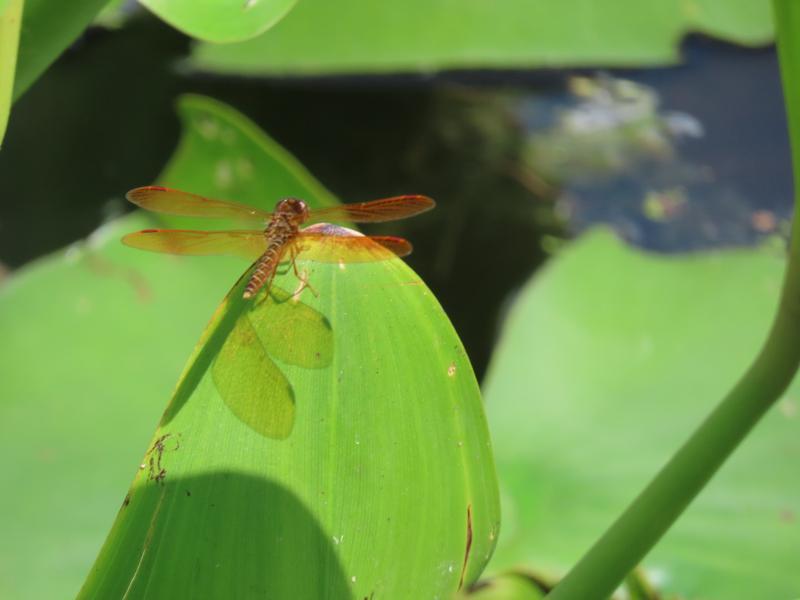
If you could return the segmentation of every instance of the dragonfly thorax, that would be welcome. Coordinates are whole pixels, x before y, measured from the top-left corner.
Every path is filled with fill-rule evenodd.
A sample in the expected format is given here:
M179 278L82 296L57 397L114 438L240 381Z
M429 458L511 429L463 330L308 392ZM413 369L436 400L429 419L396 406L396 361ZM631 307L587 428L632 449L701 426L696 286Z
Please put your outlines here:
M292 197L287 197L278 202L275 213L281 215L285 218L293 225L298 226L308 219L309 211L307 204L302 200Z

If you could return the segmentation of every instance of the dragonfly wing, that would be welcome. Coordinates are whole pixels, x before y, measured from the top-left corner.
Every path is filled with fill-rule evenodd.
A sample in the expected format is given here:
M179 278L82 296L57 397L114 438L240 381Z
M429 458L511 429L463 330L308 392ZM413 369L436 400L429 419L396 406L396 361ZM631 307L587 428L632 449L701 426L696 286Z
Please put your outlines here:
M148 229L126 235L122 238L122 242L129 246L145 250L174 254L189 255L232 255L252 259L259 257L263 254L267 246L263 232L253 230L233 231L196 231L192 230Z
M249 206L233 202L206 198L202 196L174 189L158 186L146 186L133 189L126 194L126 198L131 202L147 210L155 212L183 216L221 218L227 218L265 223L270 219L271 213Z
M403 238L391 236L364 236L345 228L332 225L325 225L322 227L314 226L299 233L294 240L292 249L299 259L330 263L372 262L385 260L398 256L405 256L411 253L412 249L411 243Z
M434 208L435 202L429 197L418 195L405 195L366 202L347 204L319 209L310 211L309 222L335 221L360 223L369 222L379 222L397 220L413 216Z

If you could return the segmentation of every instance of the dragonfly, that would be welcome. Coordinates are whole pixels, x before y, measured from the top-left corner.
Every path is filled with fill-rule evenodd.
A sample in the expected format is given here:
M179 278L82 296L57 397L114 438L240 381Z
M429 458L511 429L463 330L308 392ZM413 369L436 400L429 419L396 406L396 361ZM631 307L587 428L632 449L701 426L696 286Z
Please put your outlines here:
M149 211L181 216L231 219L260 225L260 229L206 231L178 229L147 229L125 235L121 241L129 246L145 250L184 255L238 255L255 261L243 295L245 300L252 298L262 289L269 290L280 264L289 263L301 280L296 264L297 258L330 263L371 262L411 254L412 246L408 240L394 236L366 236L328 222L373 223L404 219L432 209L435 205L434 200L422 195L404 195L364 202L312 209L301 199L290 197L280 199L272 213L244 204L223 200L210 199L200 195L160 186L144 186L129 191L126 196L129 201Z

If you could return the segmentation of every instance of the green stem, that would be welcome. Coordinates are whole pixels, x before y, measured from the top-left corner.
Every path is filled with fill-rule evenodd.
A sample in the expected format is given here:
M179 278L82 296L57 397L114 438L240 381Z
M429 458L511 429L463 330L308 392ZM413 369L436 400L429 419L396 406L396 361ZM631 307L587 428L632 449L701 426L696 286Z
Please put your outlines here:
M800 186L800 2L796 0L773 0L776 34L791 139L795 185L795 212L792 228L793 232L779 309L766 342L752 365L738 383L628 508L546 598L552 600L607 598L670 527L764 414L781 397L800 365L800 231L798 193Z

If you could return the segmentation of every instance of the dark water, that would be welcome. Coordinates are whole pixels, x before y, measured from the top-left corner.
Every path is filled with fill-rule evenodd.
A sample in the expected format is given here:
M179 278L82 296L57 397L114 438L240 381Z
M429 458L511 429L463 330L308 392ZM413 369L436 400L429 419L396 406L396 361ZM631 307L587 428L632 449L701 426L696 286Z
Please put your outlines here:
M696 118L704 131L702 137L682 140L676 144L677 158L659 166L648 165L599 185L579 187L572 227L577 230L597 221L610 222L628 239L646 248L669 252L713 247L759 243L765 236L782 230L780 221L789 219L792 206L792 180L789 146L777 59L773 47L757 50L739 48L699 37L691 37L683 45L684 65L672 68L618 72L619 76L650 86L657 91L663 110L683 112ZM642 214L641 201L647 190L668 190L679 188L684 196L684 204L673 217L660 222L649 219Z
M479 376L486 366L502 302L545 260L553 239L578 232L597 222L611 223L624 237L644 247L665 251L754 243L776 232L789 213L791 176L776 58L772 49L748 50L693 37L684 44L685 65L666 69L613 71L609 75L652 87L660 100L658 111L683 111L701 125L704 136L673 140L670 156L642 159L634 144L629 160L611 171L587 175L584 168L571 168L552 176L530 159L531 140L556 128L558 114L577 105L567 86L572 76L594 74L588 71L555 71L524 73L453 73L432 77L402 77L307 80L265 80L190 74L177 66L190 47L183 37L143 14L119 32L94 30L85 35L14 107L6 141L0 156L0 262L12 268L87 235L103 221L129 208L120 200L127 189L153 181L169 157L180 133L173 107L175 97L182 92L209 94L243 111L295 155L335 194L346 201L414 192L432 195L441 205L430 219L391 229L414 240L416 249L409 261L439 297L463 339Z

